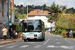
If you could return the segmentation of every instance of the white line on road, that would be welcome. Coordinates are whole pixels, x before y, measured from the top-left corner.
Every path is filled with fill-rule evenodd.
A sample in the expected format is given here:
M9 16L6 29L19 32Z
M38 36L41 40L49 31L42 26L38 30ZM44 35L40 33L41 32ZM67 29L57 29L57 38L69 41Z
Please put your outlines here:
M57 44L60 44L60 42L57 42Z
M54 48L54 45L48 45L47 48Z
M57 38L56 40L58 40Z
M71 44L74 44L72 43L68 40L66 39L64 40Z
M42 45L38 45L33 48L38 48Z
M30 45L24 45L19 48L25 48L29 46Z
M58 48L69 49L74 49L74 46L62 46L64 45L60 46L48 45L47 48Z
M74 49L74 46L60 46L61 48L68 49Z
M9 48L13 48L17 46L18 45L13 45L15 46L6 47Z
M45 45L50 39L49 39L43 44Z
M0 47L4 47L2 46L0 46Z

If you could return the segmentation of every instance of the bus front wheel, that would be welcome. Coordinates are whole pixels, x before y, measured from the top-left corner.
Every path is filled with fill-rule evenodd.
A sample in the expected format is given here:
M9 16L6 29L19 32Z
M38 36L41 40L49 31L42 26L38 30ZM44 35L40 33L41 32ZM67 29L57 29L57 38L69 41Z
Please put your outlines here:
M46 39L44 38L41 40L44 41Z
M25 42L28 40L24 39L24 43Z
M46 39L44 38L42 39L40 39L40 41L44 41Z

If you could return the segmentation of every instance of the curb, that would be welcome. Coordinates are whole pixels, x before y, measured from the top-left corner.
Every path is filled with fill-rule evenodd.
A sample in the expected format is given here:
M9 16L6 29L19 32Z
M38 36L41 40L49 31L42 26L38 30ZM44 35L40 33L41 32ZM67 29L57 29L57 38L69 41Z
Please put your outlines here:
M75 40L75 39L71 38L61 38L64 39L68 39Z
M10 44L11 43L20 42L22 40L20 39L14 40L13 38L13 40L8 42L0 43L0 45Z
M49 35L53 35L62 37L63 36L52 34L46 34Z
M8 42L0 43L0 45L3 45L13 43L17 41L12 41Z

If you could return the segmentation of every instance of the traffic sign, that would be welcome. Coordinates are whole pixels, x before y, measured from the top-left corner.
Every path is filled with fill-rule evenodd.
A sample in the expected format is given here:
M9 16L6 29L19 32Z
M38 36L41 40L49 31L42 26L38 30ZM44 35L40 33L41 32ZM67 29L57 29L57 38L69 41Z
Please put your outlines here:
M13 25L11 24L13 23L9 23L9 26ZM6 22L5 25L8 25L8 22Z

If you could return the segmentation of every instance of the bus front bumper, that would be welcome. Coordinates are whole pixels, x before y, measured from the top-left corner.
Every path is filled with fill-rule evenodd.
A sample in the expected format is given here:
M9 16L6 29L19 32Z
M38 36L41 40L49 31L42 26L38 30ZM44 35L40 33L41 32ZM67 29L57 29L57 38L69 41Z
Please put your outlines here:
M43 39L43 37L42 36L36 37L28 37L22 36L23 41L24 40L27 39L25 40L34 39Z

